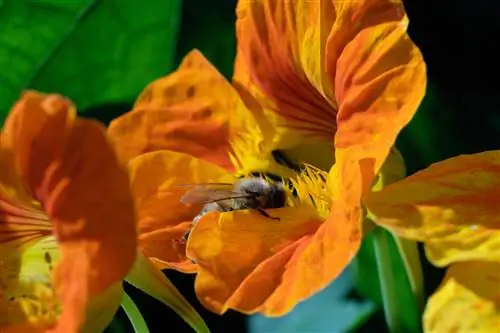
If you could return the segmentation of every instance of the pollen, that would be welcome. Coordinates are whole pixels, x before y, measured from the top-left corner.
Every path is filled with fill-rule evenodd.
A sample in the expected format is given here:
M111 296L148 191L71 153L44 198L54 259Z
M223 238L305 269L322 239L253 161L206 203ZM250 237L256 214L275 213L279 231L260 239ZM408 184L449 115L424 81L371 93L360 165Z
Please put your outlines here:
M327 181L328 177L328 173L311 165L304 164L301 172L290 178L290 181L297 195L296 196L288 195L288 200L287 205L294 207L301 205L309 205L314 207L322 219L326 220L330 212L332 201L332 195L333 191L329 188Z
M0 314L0 328L15 324L29 323L37 327L44 328L52 326L57 320L62 310L61 304L56 294L51 281L52 264L58 259L58 252L54 245L55 240L51 240L51 236L29 247L21 253L17 252L12 248L10 252L1 251L0 268Z

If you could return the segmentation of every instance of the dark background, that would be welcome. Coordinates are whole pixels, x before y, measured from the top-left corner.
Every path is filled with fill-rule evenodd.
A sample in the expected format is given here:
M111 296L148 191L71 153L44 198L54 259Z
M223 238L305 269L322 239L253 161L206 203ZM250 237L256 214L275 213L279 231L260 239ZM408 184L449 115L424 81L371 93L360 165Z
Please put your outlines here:
M422 51L428 67L428 92L419 111L409 126L403 130L396 144L404 155L410 174L440 160L465 153L472 153L499 148L500 118L498 114L499 106L499 73L497 64L500 60L497 49L500 33L500 4L499 0L450 1L413 0L404 2L410 19L409 34ZM180 36L177 51L177 64L191 48L199 48L226 77L231 77L232 62L235 52L234 29L234 8L237 1L231 0L203 1L186 0L183 5ZM174 313L161 304L128 286L127 290L137 302L152 332L191 332L190 328ZM200 313L214 333L225 332L245 332L245 316L231 312L221 317L211 314L200 306L192 290L193 278L169 271L169 276ZM131 104L116 104L97 107L84 112L87 116L97 118L105 122L130 109ZM427 292L432 293L440 282L443 272L424 263ZM381 311L357 332L381 332L385 330ZM118 316L123 318L123 312Z

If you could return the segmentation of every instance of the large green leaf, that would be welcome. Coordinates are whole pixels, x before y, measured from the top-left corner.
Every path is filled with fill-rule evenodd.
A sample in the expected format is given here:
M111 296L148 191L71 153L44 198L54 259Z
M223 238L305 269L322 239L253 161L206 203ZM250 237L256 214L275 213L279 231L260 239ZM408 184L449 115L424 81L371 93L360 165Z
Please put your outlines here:
M181 5L181 0L120 1L116 0L101 0L96 2L80 20L73 31L36 75L30 86L38 90L59 92L73 99L80 109L106 103L133 101L143 88L151 81L173 70L176 43Z
M79 20L96 0L63 1L55 0L28 1L16 0L6 0L0 2L0 121L2 121L11 105L51 55L69 35Z
M46 92L56 92L67 96L74 100L79 109L112 102L132 102L147 83L171 71L174 65L174 58L181 6L181 0L120 1L116 0L76 0L72 1L46 0L29 1L21 0L6 0L0 3L0 122L2 122L12 104L23 90L29 87Z

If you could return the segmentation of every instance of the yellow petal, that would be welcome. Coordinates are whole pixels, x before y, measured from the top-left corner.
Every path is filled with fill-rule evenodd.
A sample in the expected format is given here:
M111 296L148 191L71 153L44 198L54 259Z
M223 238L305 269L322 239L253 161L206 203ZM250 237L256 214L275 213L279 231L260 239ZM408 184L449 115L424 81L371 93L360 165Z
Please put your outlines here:
M231 308L247 313L259 312L269 316L280 316L290 311L296 304L324 288L341 273L356 253L361 241L359 197L346 196L349 200L356 199L357 203L349 205L335 197L333 209L330 185L325 185L326 173L309 166L293 183L300 200L291 199L286 208L267 210L272 217L279 217L280 221L271 220L253 211L241 211L218 214L206 214L194 228L188 241L187 254L199 264L199 270L195 285L197 294L202 303L214 312L222 313Z
M454 332L459 333L487 333L500 332L500 264L484 262L465 262L454 264L450 267L442 284L436 292L430 298L426 307L423 319L424 331L430 333Z
M325 43L334 13L328 6L327 1L277 1L239 1L237 8L237 27L238 49L233 80L235 85L259 102L260 108L273 132L272 143L273 149L282 150L292 161L308 163L327 171L333 163L333 136L335 131L336 103L333 97L332 81L325 69Z
M209 333L210 331L203 320L196 311L163 273L154 266L142 253L138 253L136 257L136 261L132 269L126 277L126 281L169 307L185 320L197 333Z
M321 223L314 210L303 208L268 209L269 216L280 218L279 221L269 219L253 211L238 211L220 214L214 213L207 214L195 225L188 240L187 255L195 260L199 266L195 284L197 296L205 307L217 313L223 313L230 308L234 308L245 313L261 312L271 315L280 315L290 310L297 302L297 294L307 293L312 286L304 281L296 279L297 270L308 269L305 263L293 260L307 244ZM302 290L293 290L298 287Z
M255 119L236 90L198 50L193 50L186 56L177 71L150 84L141 94L132 111L114 120L109 127L109 134L113 139L122 158L126 160L143 153L166 149L188 154L215 164L227 169L234 169L230 159L231 148L230 141L239 136L249 137L258 143L261 135Z
M131 160L129 165L132 191L138 214L139 244L145 255L166 267L178 269L184 271L193 271L197 268L185 257L185 245L180 242L184 233L189 230L192 220L202 210L202 205L190 205L180 202L180 198L190 187L185 185L214 182L233 183L235 180L234 176L222 168L200 159L195 158L189 155L171 151L164 150L143 154Z
M366 198L365 204L378 223L393 230L401 236L425 242L428 257L436 265L443 266L455 261L474 260L500 260L500 216L498 212L500 193L498 182L500 175L500 151L492 151L478 154L455 157L435 164L401 181L388 186L377 192L370 193Z

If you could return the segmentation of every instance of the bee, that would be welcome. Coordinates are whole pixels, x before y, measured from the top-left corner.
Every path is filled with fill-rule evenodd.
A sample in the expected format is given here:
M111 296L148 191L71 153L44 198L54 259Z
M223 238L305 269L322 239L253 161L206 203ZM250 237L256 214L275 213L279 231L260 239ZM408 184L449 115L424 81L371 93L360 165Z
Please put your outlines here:
M282 182L278 181L267 180L260 177L251 177L238 180L234 184L228 183L216 183L196 184L194 188L185 193L180 200L184 204L204 204L203 208L199 214L193 219L193 225L197 223L204 214L214 211L225 212L238 210L251 209L268 218L274 220L280 220L279 218L270 216L264 209L280 208L284 207L286 203L286 193ZM183 237L184 243L189 236L190 230Z

